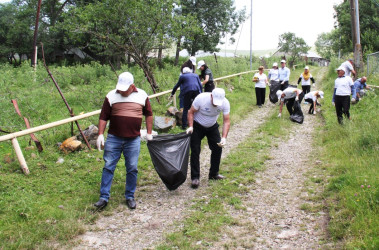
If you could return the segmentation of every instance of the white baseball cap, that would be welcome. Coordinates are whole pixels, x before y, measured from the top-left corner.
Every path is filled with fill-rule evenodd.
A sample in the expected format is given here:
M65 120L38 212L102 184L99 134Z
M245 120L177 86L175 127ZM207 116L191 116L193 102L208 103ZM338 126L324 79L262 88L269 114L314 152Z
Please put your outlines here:
M218 106L222 105L223 102L225 98L225 93L224 89L220 88L217 88L213 89L212 93L213 103L214 105Z
M281 59L281 63L285 63L287 62L283 59L282 61Z
M324 92L322 91L318 91L318 94L321 96L319 97L323 99L324 97Z
M279 100L281 99L281 94L282 96L283 91L279 90L276 92L276 94Z
M188 59L191 61L194 66L196 66L196 57L194 56L192 56Z
M184 67L182 71L184 75L184 73L190 73L193 71L188 67Z
M198 65L197 69L200 69L201 66L205 65L205 62L202 60L198 62Z
M128 90L128 89L134 82L134 78L132 74L128 72L123 72L123 73L119 75L118 80L116 87L117 90L124 91Z
M339 67L335 70L340 71L341 70L345 72L345 68L341 66Z
M275 63L273 63L273 67L278 67L278 65L275 61Z
M307 66L303 69L309 70L309 67Z

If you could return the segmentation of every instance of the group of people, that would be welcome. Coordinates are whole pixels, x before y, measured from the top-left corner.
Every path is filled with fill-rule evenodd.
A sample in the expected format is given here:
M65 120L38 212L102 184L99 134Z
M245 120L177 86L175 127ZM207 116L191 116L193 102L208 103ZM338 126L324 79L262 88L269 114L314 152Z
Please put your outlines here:
M343 116L350 120L350 103L355 103L360 100L365 93L365 89L370 89L366 83L368 79L364 76L360 78L353 82L352 74L354 78L357 76L352 59L349 59L340 65L337 69L337 73L338 77L335 81L333 97L332 102L335 106L336 111L337 119L340 124L343 124ZM352 96L350 100L351 94Z
M295 88L289 85L290 69L286 65L286 61L281 59L281 66L279 69L277 62L273 63L272 69L268 71L268 78L264 72L264 67L260 66L257 73L253 77L253 82L255 82L256 103L259 108L265 103L266 89L266 85L271 86L280 85L280 89L276 92L277 97L280 102L279 113L278 117L281 117L283 105L286 103L287 109L290 115L292 115L294 111L294 102L298 100L300 104L304 98L306 103L310 104L309 114L316 114L316 105L318 105L317 98L324 98L324 93L321 91L311 91L311 81L314 87L315 85L315 80L311 74L308 66L305 67L298 80L298 86L301 82L302 89Z
M100 151L104 148L103 158L105 163L102 174L99 200L93 205L99 210L105 208L109 201L112 182L116 166L123 153L125 159L126 175L125 195L126 205L131 209L136 209L134 194L136 189L138 168L137 168L140 149L140 130L144 115L147 131L146 140L154 140L152 133L153 121L153 113L147 93L134 85L134 76L127 71L119 75L116 87L107 94L103 103L99 119L97 146ZM212 152L208 180L220 180L225 178L219 172L222 149L226 144L226 140L230 127L230 103L225 97L225 91L221 88L215 88L212 72L204 61L199 61L196 68L202 70L200 75L195 74L196 58L192 57L181 66L181 73L178 81L172 91L170 99L180 86L183 99L183 126L187 134L191 134L191 140L190 144L191 150L190 162L191 170L191 188L197 188L200 184L200 160L201 142L203 138L207 137L208 145ZM303 99L310 104L309 114L316 114L317 98L324 98L324 93L320 91L311 91L310 82L316 83L309 71L309 67L305 67L297 82L302 84L302 89L290 86L289 81L290 71L286 66L286 61L282 60L280 69L275 62L267 77L263 72L264 68L260 65L259 72L254 75L254 79L258 106L262 106L265 101L265 93L266 85L280 84L280 89L275 93L280 101L279 117L281 117L282 109L285 102L290 115L294 112L293 107L297 100L300 104ZM361 90L367 88L366 77L358 78L354 84L352 78L347 74L356 72L348 65L343 64L337 69L338 77L335 82L335 91L333 97L339 122L342 123L342 113L349 117L350 97L352 93L354 101L362 97ZM223 113L222 134L219 130L218 116ZM104 134L108 120L109 124L108 136L105 142Z
M153 114L148 96L144 90L135 87L133 75L127 71L119 75L116 88L107 94L100 112L97 145L99 150L104 149L103 159L105 163L103 167L100 190L100 199L93 205L100 210L105 208L109 202L111 186L116 166L123 153L125 159L126 177L125 193L126 205L131 209L136 209L136 202L134 196L137 184L138 160L140 149L140 132L143 115L145 119L147 131L146 140L154 140L152 133L153 121ZM222 149L225 145L230 126L230 103L225 97L225 91L221 88L215 88L212 73L204 61L198 61L197 68L201 70L200 76L195 73L196 58L192 57L182 66L179 79L172 92L171 99L176 90L180 86L183 99L183 128L186 128L186 133L192 135L190 144L191 150L190 162L191 168L191 188L197 188L200 184L200 160L201 142L203 138L207 137L208 145L212 152L208 180L220 180L225 178L219 172ZM222 111L223 115L222 135L220 134L217 119ZM103 133L109 120L108 136L106 142Z

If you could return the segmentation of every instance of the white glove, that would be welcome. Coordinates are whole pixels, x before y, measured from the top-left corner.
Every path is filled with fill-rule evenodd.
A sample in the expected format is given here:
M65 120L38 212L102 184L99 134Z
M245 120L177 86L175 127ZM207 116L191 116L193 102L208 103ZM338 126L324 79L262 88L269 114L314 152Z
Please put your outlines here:
M279 119L281 117L281 113L279 113L278 115Z
M96 142L98 150L101 151L102 151L102 146L104 146L104 141L105 143L104 136L103 134L100 134L98 137Z
M187 134L192 134L193 132L193 127L188 127L186 131Z
M271 87L271 85L272 84L268 83L268 86Z
M332 105L335 106L335 102L332 102Z
M297 96L296 95L295 101L299 101L299 97Z
M312 86L315 87L315 83L313 83Z
M316 115L316 110L314 110L313 114Z
M284 83L284 81L282 81L281 84L282 86Z
M220 147L224 147L226 144L226 138L222 137L220 142L216 144Z
M153 140L153 135L151 134L146 134L146 140L151 141L149 140Z
M170 102L173 98L173 95L170 95L168 99Z

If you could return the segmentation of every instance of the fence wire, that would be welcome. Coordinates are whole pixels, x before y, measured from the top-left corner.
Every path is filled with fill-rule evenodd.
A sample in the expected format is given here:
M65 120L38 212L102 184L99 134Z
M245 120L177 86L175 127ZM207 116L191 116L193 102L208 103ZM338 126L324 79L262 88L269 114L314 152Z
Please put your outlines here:
M375 74L379 74L379 52L374 53L370 54L367 57L367 76L369 76Z

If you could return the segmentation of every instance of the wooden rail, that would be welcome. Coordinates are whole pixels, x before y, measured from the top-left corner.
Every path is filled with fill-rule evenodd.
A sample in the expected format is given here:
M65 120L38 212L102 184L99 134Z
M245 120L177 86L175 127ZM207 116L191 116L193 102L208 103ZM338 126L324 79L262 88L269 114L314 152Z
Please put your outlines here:
M96 115L100 114L101 110L97 110L88 113L79 115L61 120L31 128L6 135L0 136L0 142L4 141L11 140L14 149L22 170L26 175L30 173L27 164L16 137L20 137L44 130L65 124ZM230 75L214 79L215 82L218 81L229 78L246 74L250 73L257 72L257 69L252 71L248 71ZM166 94L171 93L172 90L167 90L162 92L154 94L149 96L149 99L155 98ZM174 104L176 107L176 99L174 96Z

